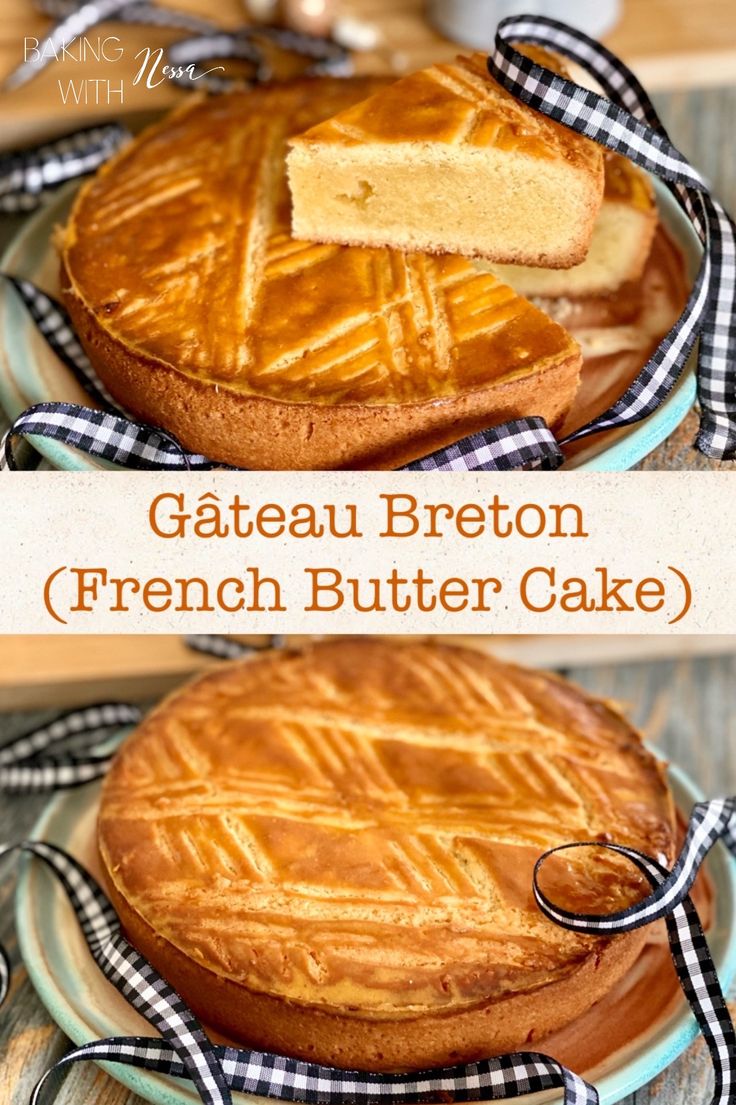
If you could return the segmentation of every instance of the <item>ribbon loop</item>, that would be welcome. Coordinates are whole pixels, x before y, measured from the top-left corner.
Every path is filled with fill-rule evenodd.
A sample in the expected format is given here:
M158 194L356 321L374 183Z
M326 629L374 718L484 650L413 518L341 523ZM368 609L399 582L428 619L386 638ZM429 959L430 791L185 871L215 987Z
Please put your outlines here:
M488 59L488 70L509 92L549 117L622 154L670 184L674 196L693 223L704 245L703 261L683 314L625 394L600 416L565 439L563 444L607 429L638 422L652 412L672 390L700 334L698 394L702 410L701 427L696 444L718 459L736 459L736 227L721 205L711 197L704 179L672 144L648 96L627 66L598 42L562 23L543 17L522 16L506 19L498 25L494 49ZM603 86L610 100L567 80L523 55L511 44L516 38L538 43L565 53L587 69Z
M546 852L536 862L533 879L534 893L538 906L547 917L563 927L587 933L600 935L630 931L666 916L687 897L703 861L718 840L723 839L727 846L733 848L736 825L736 798L730 797L697 804L693 809L683 846L670 872L662 874L662 868L652 859L616 843L583 842L564 845ZM604 848L623 855L635 862L647 876L654 878L652 894L642 901L619 911L600 916L593 914L576 914L555 905L541 889L539 877L546 862L552 855L574 848Z
M673 961L681 986L706 1041L715 1073L715 1088L711 1105L736 1105L736 1031L721 988L697 911L688 894L707 854L719 839L733 850L736 824L736 796L697 804L693 809L684 842L677 860L669 872L653 858L633 849L612 843L580 842L550 850L536 862L533 879L534 895L540 910L551 920L565 928L597 935L608 935L631 931L665 917ZM547 859L554 854L580 847L601 848L625 856L645 875L654 891L642 901L623 910L605 915L575 914L554 904L540 888L539 875Z

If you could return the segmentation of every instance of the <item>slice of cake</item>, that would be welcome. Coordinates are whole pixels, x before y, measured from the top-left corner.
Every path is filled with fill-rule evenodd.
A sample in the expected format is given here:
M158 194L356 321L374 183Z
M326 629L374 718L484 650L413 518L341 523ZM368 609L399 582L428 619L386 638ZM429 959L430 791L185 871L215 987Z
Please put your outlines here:
M650 251L658 219L654 190L649 176L623 156L606 151L604 199L595 224L589 252L582 263L567 270L514 265L499 265L478 261L478 267L484 271L492 271L522 295L554 298L608 295L619 290L623 285L640 279Z
M411 74L292 139L287 162L293 205L292 233L298 239L481 256L497 262L568 268L581 262L587 253L603 193L603 155L599 146L519 102L490 77L481 53ZM544 51L524 47L529 54L564 73L560 60Z

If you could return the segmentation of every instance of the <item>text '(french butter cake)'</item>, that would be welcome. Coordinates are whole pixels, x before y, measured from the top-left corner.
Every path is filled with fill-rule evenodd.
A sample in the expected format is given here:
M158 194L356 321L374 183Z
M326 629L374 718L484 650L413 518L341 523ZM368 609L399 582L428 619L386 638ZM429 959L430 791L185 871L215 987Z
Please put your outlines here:
M287 138L363 99L387 83L380 78L320 78L191 101L122 150L81 190L60 240L63 298L87 355L114 398L137 418L175 433L186 449L235 466L258 469L391 468L426 454L465 435L531 413L559 429L578 388L581 354L572 336L492 274L479 273L464 257L305 242L291 236L291 204L284 170Z
M584 261L603 194L602 147L518 101L489 75L485 55L479 53L408 75L292 139L287 162L293 205L293 230L297 238L481 256L496 262L567 268ZM567 76L561 59L539 48L525 45L520 49L545 65Z
M573 841L616 841L670 862L673 852L673 810L662 771L629 724L611 708L556 677L503 664L479 652L439 644L344 639L290 651L270 652L208 673L160 704L122 745L103 785L97 836L105 881L129 938L178 990L203 1021L239 1043L333 1065L379 1071L447 1065L526 1047L585 1012L623 977L643 948L644 930L612 937L588 937L552 924L537 910L532 893L532 867L545 849ZM624 858L600 849L576 849L553 858L544 870L544 890L567 909L601 913L625 907L648 892L642 876Z

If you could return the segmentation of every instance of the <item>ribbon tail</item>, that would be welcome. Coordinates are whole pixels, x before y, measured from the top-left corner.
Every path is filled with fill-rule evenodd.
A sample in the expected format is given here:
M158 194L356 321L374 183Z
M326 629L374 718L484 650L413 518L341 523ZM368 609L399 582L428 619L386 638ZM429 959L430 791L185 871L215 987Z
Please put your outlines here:
M710 950L696 907L690 898L686 897L673 911L666 921L673 962L684 994L692 1009L709 1051L716 1081L711 1105L733 1105L736 1100L736 1068L733 1063L736 1052L736 1031L719 981ZM697 973L693 969L693 963L697 963Z
M698 396L701 409L700 427L695 442L696 448L706 456L721 460L736 460L736 225L719 203L707 196L702 196L707 232L714 254L714 289L709 314L701 334L699 355Z
M708 852L720 838L733 848L736 799L731 798L696 804L692 813L685 842L671 873L650 856L617 844L579 843L551 850L538 861L534 874L534 894L543 914L562 927L593 934L616 933L631 931L662 917L666 918L671 954L681 987L706 1041L715 1073L715 1092L711 1105L733 1105L736 1101L736 1031L722 991L708 943L697 912L688 892ZM538 883L538 874L547 857L571 847L595 847L616 852L631 860L647 878L654 891L650 896L626 910L606 915L575 915L554 905L541 890Z

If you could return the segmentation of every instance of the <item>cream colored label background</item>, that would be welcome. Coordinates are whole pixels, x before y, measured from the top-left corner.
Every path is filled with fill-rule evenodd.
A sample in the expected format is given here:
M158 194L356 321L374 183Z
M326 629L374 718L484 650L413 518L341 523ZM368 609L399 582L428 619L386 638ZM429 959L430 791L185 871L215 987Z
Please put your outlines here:
M110 474L23 473L0 480L4 525L4 598L0 615L1 632L154 632L429 633L732 633L736 603L734 481L728 474L586 473L550 474L274 473ZM214 587L225 577L242 577L249 566L279 580L286 613L150 612L132 595L128 612L109 612L108 590L92 612L70 614L66 626L52 619L44 607L43 590L48 575L60 567L105 568L112 577L203 577ZM200 496L213 491L225 505L236 494L254 507L275 501L288 510L295 502L357 504L362 539L225 538L164 540L153 535L148 523L149 504L161 492L184 492L189 510L197 507ZM412 493L420 502L487 503L497 494L514 511L524 503L578 503L590 536L584 539L487 535L469 540L458 536L449 524L445 538L379 539L385 516L381 494ZM420 566L431 577L499 577L503 592L490 598L491 611L358 613L347 603L335 613L309 613L303 609L311 597L306 567L334 567L348 577L384 579L393 568L410 579ZM591 598L597 598L596 568L605 567L614 577L662 577L670 588L661 612L564 612L557 604L544 614L524 609L518 585L526 570L538 566L555 568L558 586L535 586L534 595L548 597L568 577L580 577L591 585ZM674 625L667 624L682 607L682 592L668 566L685 573L692 587L692 609ZM64 572L54 594L64 617L62 598L70 593Z

